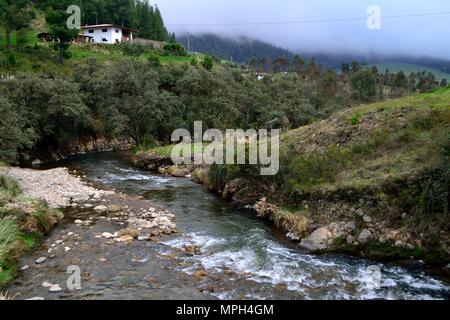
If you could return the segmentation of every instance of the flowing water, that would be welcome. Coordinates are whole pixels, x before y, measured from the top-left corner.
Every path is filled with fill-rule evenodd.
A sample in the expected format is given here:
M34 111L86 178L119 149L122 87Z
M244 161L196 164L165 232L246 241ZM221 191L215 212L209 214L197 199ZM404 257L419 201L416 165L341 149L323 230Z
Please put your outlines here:
M163 242L158 250L168 252L175 247L180 247L187 243L198 245L203 254L183 257L185 263L180 267L184 272L191 273L200 268L213 272L219 272L226 270L246 275L246 280L229 278L230 282L236 281L235 285L227 285L225 290L215 295L220 298L276 298L279 291L288 288L281 296L290 298L305 299L422 299L436 298L445 299L450 298L450 285L427 274L419 267L408 267L391 264L379 263L342 255L312 255L303 251L295 244L288 242L277 236L272 227L244 212L235 210L227 203L209 192L203 187L185 179L161 176L135 168L117 154L97 154L78 158L70 162L69 166L83 172L90 180L98 185L133 195L141 195L166 207L176 214L178 227L182 230L182 235ZM374 265L379 266L381 273L380 281L377 286L373 273L369 267Z

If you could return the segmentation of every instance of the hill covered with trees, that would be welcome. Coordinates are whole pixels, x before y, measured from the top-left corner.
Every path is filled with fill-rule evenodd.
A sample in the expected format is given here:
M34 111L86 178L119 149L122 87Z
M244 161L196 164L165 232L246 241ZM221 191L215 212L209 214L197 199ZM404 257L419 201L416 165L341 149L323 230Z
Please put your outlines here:
M242 36L235 39L220 36L212 34L194 35L188 35L184 34L178 36L177 40L187 48L189 47L190 51L197 52L206 53L238 63L248 64L253 58L260 59L269 59L274 60L282 57L286 59L292 59L293 54L287 50L261 41Z

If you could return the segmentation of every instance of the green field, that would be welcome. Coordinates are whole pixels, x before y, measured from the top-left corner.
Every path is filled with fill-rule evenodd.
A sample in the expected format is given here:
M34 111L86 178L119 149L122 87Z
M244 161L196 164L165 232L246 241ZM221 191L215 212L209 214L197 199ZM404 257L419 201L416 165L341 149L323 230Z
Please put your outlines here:
M410 64L404 63L381 63L379 64L375 64L379 71L383 72L387 69L392 73L397 73L401 71L408 75L413 72L415 73L424 71L433 73L439 80L444 79L444 78L450 81L450 73L445 73L437 69L433 68L429 68L417 65Z

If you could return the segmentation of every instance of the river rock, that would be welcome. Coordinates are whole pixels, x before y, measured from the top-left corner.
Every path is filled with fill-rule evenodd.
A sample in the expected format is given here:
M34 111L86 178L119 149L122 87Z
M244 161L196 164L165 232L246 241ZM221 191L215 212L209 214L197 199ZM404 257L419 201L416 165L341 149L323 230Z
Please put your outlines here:
M199 270L195 272L194 271L194 275L193 273L194 277L195 277L200 280L201 279L207 276L207 272L204 270Z
M45 257L40 257L36 259L35 262L36 264L40 264L46 261L48 259Z
M37 297L34 297L26 299L24 300L33 301L37 301L46 300L42 297L35 296Z
M126 235L122 236L116 239L116 241L121 242L130 242L134 240L135 239L131 236L129 235Z
M363 229L359 235L358 238L358 242L362 244L366 244L367 243L371 240L373 236L371 231L368 229Z
M79 219L76 219L74 222L74 223L79 225L84 223L83 222L83 221Z
M103 232L101 236L107 239L113 238L115 236L112 234L107 232Z
M323 227L319 228L310 235L302 240L300 244L303 247L309 250L313 251L326 249L331 243L330 244L330 240L332 237L332 233L329 229L328 227Z
M150 235L141 235L137 237L138 241L148 241L150 239Z
M25 271L31 268L30 267L29 265L25 265L20 268L21 271Z
M364 215L363 217L363 221L366 223L371 223L372 221L371 217L367 215Z
M58 292L62 291L62 289L59 284L54 284L56 285L52 285L49 289L49 292Z
M99 213L104 213L108 211L108 207L104 205L99 205L95 207L94 210L95 211Z
M126 228L128 229L123 229L119 231L119 237L126 236L130 236L134 239L138 237L141 233L139 230L130 228Z
M121 211L124 209L120 206L116 205L111 205L107 207L107 211L110 213L116 213Z
M53 284L46 281L42 283L42 286L45 288L49 288L53 286Z

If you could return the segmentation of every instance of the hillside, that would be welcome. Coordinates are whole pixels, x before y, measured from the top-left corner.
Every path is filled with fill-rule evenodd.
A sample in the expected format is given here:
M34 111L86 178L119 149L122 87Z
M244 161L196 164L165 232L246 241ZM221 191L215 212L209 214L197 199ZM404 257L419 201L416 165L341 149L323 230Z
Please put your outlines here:
M181 35L177 37L177 40L187 48L190 47L190 51L195 52L207 53L228 60L239 63L248 64L252 58L256 58L259 60L267 58L275 60L281 57L289 59L292 59L293 54L286 49L280 48L265 42L241 36L241 37L234 39L211 34L204 34L200 35Z

